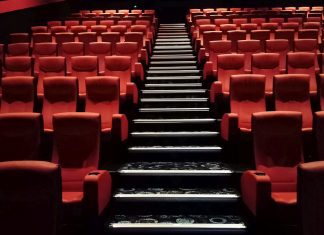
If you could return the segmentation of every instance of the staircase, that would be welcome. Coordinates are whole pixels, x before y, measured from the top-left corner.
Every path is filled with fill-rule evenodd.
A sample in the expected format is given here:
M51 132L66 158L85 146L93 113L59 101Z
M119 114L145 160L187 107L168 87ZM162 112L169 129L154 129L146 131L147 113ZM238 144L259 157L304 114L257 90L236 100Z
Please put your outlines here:
M211 116L209 107L208 94L202 83L202 72L198 69L196 57L192 48L185 24L161 24L159 30L147 74L145 83L141 91L139 112L132 121L128 154L129 162L123 165L113 173L115 188L112 205L110 209L110 216L105 225L106 232L110 234L149 234L154 232L171 234L175 233L198 234L202 233L225 234L247 234L247 227L240 215L242 210L240 196L238 189L241 170L225 163L219 135L219 121Z

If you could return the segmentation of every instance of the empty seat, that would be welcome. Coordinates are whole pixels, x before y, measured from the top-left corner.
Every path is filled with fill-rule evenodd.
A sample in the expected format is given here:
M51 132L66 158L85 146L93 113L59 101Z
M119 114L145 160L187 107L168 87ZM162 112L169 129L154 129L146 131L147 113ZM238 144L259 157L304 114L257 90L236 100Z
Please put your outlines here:
M64 25L67 26L67 29L70 30L72 26L76 26L80 24L79 20L66 20L65 22L64 20Z
M310 80L310 76L306 74L284 74L274 76L274 87L273 87L275 99L275 109L278 111L297 111L302 113L302 125L303 131L308 132L312 130L312 125L313 119L311 105L309 88Z
M63 55L66 59L66 68L67 74L71 73L71 58L75 56L80 56L84 55L84 43L80 42L70 42L68 43L63 43L62 46L62 57Z
M67 32L67 26L54 26L50 28L50 32L51 32L54 37L56 35L54 34L61 33Z
M78 79L79 93L79 97L83 99L85 98L86 91L85 80L86 77L95 76L99 75L98 74L98 60L97 56L75 56L71 58L71 75L77 77Z
M122 39L123 42L124 36L124 35L127 31L127 27L124 25L114 25L110 27L111 32L116 32L120 33L120 35Z
M30 43L30 41L29 34L27 33L11 33L10 36L10 43Z
M284 39L288 40L289 44L289 50L292 51L293 49L293 44L295 32L293 29L279 29L275 31L275 39Z
M47 26L51 28L52 27L58 26L62 26L62 22L60 21L48 21L47 24Z
M261 24L266 22L266 19L264 18L258 17L260 18L251 18L250 21L252 23L256 23L260 28L261 26Z
M318 60L318 55L319 51L318 46L317 39L296 39L294 42L294 51L297 52L310 52L315 54L314 58L315 68L316 73L318 73L320 70Z
M284 29L291 29L295 31L296 32L299 30L300 26L300 24L296 22L286 22L282 24L281 28Z
M62 172L62 181L63 215L78 216L85 216L89 218L93 218L103 213L109 202L111 194L111 178L108 171L98 170L100 145L100 133L101 129L100 120L100 115L93 113L62 113L53 115L54 141L52 156L52 162L60 164Z
M111 29L109 28L116 23L115 22L114 20L108 20L110 19L106 20L102 20L98 23L101 25L107 26L107 29Z
M60 225L59 222L60 209L62 201L61 184L61 171L57 164L41 161L10 161L0 163L0 186L2 190L0 202L0 210L3 218L0 222L1 229L1 233L6 234L22 234L24 233L37 235L41 235L45 234L52 235L58 234ZM15 144L12 149L20 149ZM29 140L30 136L26 138L22 140ZM20 221L18 227L16 221ZM22 156L25 153L21 151ZM9 136L12 137L11 133Z
M105 42L109 42L111 43L112 51L112 55L115 55L116 53L116 44L121 41L121 37L119 32L106 32L108 33L103 33L102 36L102 41Z
M279 24L277 23L271 22L273 23L262 23L261 26L261 30L271 30L269 31L273 32L279 28Z
M82 20L82 25L87 27L88 30L92 29L91 28L91 26L95 25L98 23L94 20L84 20L83 22Z
M106 57L105 58L105 70L104 75L107 76L115 76L120 78L120 95L121 101L124 105L127 101L135 105L138 103L138 91L137 86L133 83L132 82L131 77L132 79L131 68L132 68L131 61L131 57L129 56L108 56Z
M271 31L269 30L252 30L251 33L250 38L253 40L260 40L261 50L264 51L265 51L266 45L266 41L270 39L270 35Z
M12 44L8 44L7 49L7 56L29 56L30 54L30 44L28 43L10 43Z
M132 21L130 20L119 20L117 23L117 25L125 25L127 29L128 30L132 24Z
M33 43L35 46L35 43L39 43L52 42L52 37L51 33L33 33L32 38Z
M316 41L318 41L319 31L316 29L300 29L298 32L298 39L316 39Z
M128 122L126 116L119 111L120 103L119 97L120 95L120 82L118 77L108 77L103 76L99 77L86 77L86 100L85 111L90 112L99 113L101 116L101 127L102 133L110 135L110 138L115 141L125 141L128 137Z
M258 27L257 24L253 23L244 23L246 24L241 24L240 29L243 30L244 30L248 33L249 33L253 30L257 30Z
M302 138L302 115L298 112L260 112L252 115L252 129L254 154L256 170L245 171L241 178L241 184L242 198L244 203L249 210L258 220L264 232L267 228L265 224L297 224L296 190L297 178L297 165L303 161Z
M286 60L287 54L289 51L290 50L289 45L289 41L286 39L278 39L274 40L267 40L266 43L266 52L275 53L279 53L280 57L280 70L283 72L287 71L286 70Z
M91 32L94 32L98 35L96 36L100 36L102 33L107 32L107 26L105 25L94 25L92 26L91 27Z
M34 77L23 76L19 76L13 77L6 77L2 78L2 89L1 106L0 113L6 113L29 112L34 112L34 100L35 94L34 81Z
M89 44L89 55L96 56L98 57L98 69L99 73L103 72L105 69L105 56L109 56L112 55L112 50L111 43L107 42L93 42Z
M31 30L33 34L36 33L47 33L48 29L46 26L33 26L32 25Z
M247 74L243 75L232 75L230 79L230 107L231 113L224 114L221 123L221 134L222 138L226 141L238 141L239 133L242 132L246 133L251 131L251 118L253 113L258 112L266 111L265 92L265 75L251 74Z
M224 38L225 34L226 36L228 31L232 31L237 29L236 24L221 24L219 30L220 28L220 32L221 30L224 36L223 36Z
M246 18L233 18L232 21L234 25L235 23L237 27L240 28L242 24L244 24L248 23L248 19Z
M87 27L83 25L77 25L75 26L71 26L70 31L72 33L76 36L79 34L77 33L86 32L87 32Z
M238 40L246 40L246 31L244 30L235 30L231 31L228 31L227 34L227 40L230 40L232 43L232 51L235 52L237 51L237 44Z
M311 95L314 96L317 94L316 70L314 57L316 56L315 53L305 52L296 52L294 53L288 53L287 56L287 73L292 74L308 74L310 77L310 84L309 90Z
M33 74L33 60L31 57L25 56L17 56L13 57L7 57L5 58L4 69L4 76L32 76Z
M36 43L33 48L34 64L34 73L37 74L39 73L39 58L42 57L57 56L57 44L55 43Z
M319 90L320 104L320 110L323 111L324 111L324 74L320 74L319 77L319 87L318 92Z
M277 53L260 53L256 54L252 54L252 74L260 74L265 75L266 80L265 83L265 89L266 95L270 96L271 95L273 94L273 79L274 75L276 75L280 74L280 62L279 64L280 59L280 55Z
M78 33L78 38L79 42L83 42L84 44L84 51L85 55L89 54L89 43L93 42L97 42L97 34L94 32L85 32L81 33Z
M321 26L321 22L304 22L303 25L303 29L315 29L320 30Z
M43 88L43 80L45 77L58 76L65 76L66 74L66 62L65 57L40 57L39 60L39 70L37 88L37 94L38 98L42 98L44 93Z
M245 55L245 70L247 71L251 71L251 62L252 54L258 53L261 52L260 40L239 40L237 43L237 52Z
M76 77L56 76L52 76L50 77L45 77L43 80L43 87L44 91L42 111L43 120L44 126L44 130L47 132L53 132L53 125L52 123L53 115L57 113L72 112L77 112L78 85Z
M62 33L56 33L55 36L55 40L58 45L58 55L62 55L62 44L64 43L73 42L75 41L75 37L73 33L69 32L66 32Z

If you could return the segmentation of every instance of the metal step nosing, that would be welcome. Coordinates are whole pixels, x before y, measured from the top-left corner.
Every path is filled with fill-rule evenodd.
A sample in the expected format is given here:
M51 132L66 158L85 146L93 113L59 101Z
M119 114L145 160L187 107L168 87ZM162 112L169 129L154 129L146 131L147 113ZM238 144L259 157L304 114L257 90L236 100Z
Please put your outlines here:
M140 228L145 229L143 228L152 229L152 228L159 229L210 229L231 229L229 230L236 229L234 230L240 229L238 230L246 229L246 225L242 223L236 224L191 224L163 223L155 223L157 224L149 223L113 223L109 225L113 228L134 228L132 229Z
M160 194L149 193L141 194L128 194L118 193L113 196L115 198L162 198L174 199L177 198L181 199L184 198L196 199L194 198L209 199L237 199L241 197L237 194Z
M136 175L179 175L183 176L202 175L233 175L234 173L234 171L227 169L225 170L121 170L117 171L121 174Z
M132 132L131 134L132 136L147 137L184 137L182 136L191 137L211 137L218 136L219 134L219 132L215 132L203 131L200 132L196 131L189 132L191 131L178 131L180 132L175 131L171 131L169 132Z

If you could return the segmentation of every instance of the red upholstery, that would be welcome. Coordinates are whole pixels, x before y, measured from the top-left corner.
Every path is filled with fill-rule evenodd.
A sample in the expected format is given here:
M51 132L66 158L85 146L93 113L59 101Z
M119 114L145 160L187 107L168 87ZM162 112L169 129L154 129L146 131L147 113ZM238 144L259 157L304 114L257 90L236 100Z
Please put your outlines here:
M112 55L112 48L111 43L107 42L93 42L89 44L89 55L96 56L98 57L98 63L99 73L104 71L105 69L105 56L109 56Z
M121 40L121 36L119 32L109 32L105 33L102 33L102 41L105 42L110 42L112 47L112 55L115 55L116 53L116 43L120 42Z
M130 20L119 20L117 23L117 25L125 25L127 29L128 30L132 24L132 21Z
M298 170L298 194L297 194L299 209L300 207L301 222L300 227L303 235L319 235L324 233L323 225L324 221L323 205L324 185L323 186L324 172L324 162L322 161L306 163L299 165Z
M148 52L152 51L151 50L151 44L149 40L145 39L144 34L141 32L126 32L125 35L125 42L134 42L138 43L139 48L140 52L140 59L142 63L148 65Z
M32 40L34 44L37 43L53 42L52 41L52 35L49 33L33 33Z
M44 125L44 130L47 132L53 132L53 125L52 123L53 115L57 113L70 112L77 112L77 105L78 87L77 78L75 77L55 76L57 77L45 77L43 81L44 93L42 112Z
M239 131L247 132L251 132L251 115L256 112L266 111L265 96L265 76L256 74L248 74L244 75L232 75L230 79L230 109L231 113L227 114L224 114L221 124L221 135L224 140L229 141L233 138L238 138Z
M84 54L84 43L80 42L69 42L67 43L63 43L62 46L62 57L63 55L66 59L66 70L68 74L72 72L71 59L76 56L83 56Z
M13 57L7 57L5 58L4 69L4 76L32 76L33 74L33 60L31 57L25 56L17 56Z
M297 212L296 203L296 187L297 175L296 166L303 161L302 144L302 118L301 113L293 112L260 112L252 115L252 129L256 171L247 171L243 173L241 180L242 199L248 208L258 219L264 223L270 223L297 224L296 216Z
M12 44L8 44L7 49L7 56L29 56L30 54L30 44L28 43L10 43Z
M29 34L27 33L11 33L10 36L10 43L29 43L30 41Z
M286 71L286 58L287 54L289 51L289 43L287 39L277 39L275 40L267 40L266 43L266 52L275 53L279 53L280 57L280 70L282 71Z
M280 55L277 53L259 53L257 54L253 54L252 57L252 73L255 74L262 74L266 76L265 89L266 94L268 95L272 95L273 91L273 76L279 74L280 74L280 70L279 65Z
M247 34L245 30L231 30L227 32L227 40L230 40L232 43L232 51L235 52L237 51L237 44L238 40L246 40L246 38Z
M266 41L270 39L270 35L271 31L269 30L252 30L251 33L250 38L253 40L260 40L261 46L261 50L264 51L265 51L266 45Z
M273 32L279 28L279 24L274 22L270 22L268 23L262 23L261 25L261 29L264 30L271 30L269 31Z
M314 57L317 56L313 53L305 52L297 52L293 53L288 53L287 56L287 73L292 74L308 74L310 77L310 84L309 88L311 95L315 95L317 94L316 73L316 69L314 61L315 61Z
M123 25L114 25L110 27L111 32L116 32L120 33L120 35L123 41L124 35L127 31L127 26Z
M319 89L320 105L320 110L323 111L324 111L324 74L320 74L319 79Z
M46 26L33 26L32 25L31 30L33 34L36 33L47 33L48 30Z
M287 39L289 43L289 50L292 51L293 49L293 43L295 35L295 30L293 29L279 29L275 31L275 39Z
M44 97L43 96L43 80L45 77L56 76L65 76L66 74L66 68L65 57L40 57L39 60L39 70L37 88L37 96L40 98Z
M86 106L85 111L99 113L101 116L101 124L102 132L106 134L110 134L113 138L115 140L123 141L127 139L128 135L128 124L126 116L123 114L119 114L119 107L120 85L119 78L115 77L106 77L90 77L86 78L86 86L87 90L86 101Z
M324 158L324 148L322 142L323 144L324 132L324 113L323 111L319 111L314 114L314 130L316 139L317 155L317 159L319 160L323 160Z
M84 44L84 51L85 55L88 55L89 53L89 43L93 42L97 42L97 33L93 32L80 32L82 33L78 33L78 38L79 42L83 42Z
M221 30L223 34L226 35L228 31L236 30L237 28L236 24L221 24L220 27L220 32Z
M65 22L64 20L64 25L67 26L68 30L72 29L71 28L71 26L76 26L80 24L81 23L77 20L66 20Z
M94 25L92 26L91 27L91 32L94 32L98 35L96 36L100 36L102 33L107 32L107 26L105 25Z
M132 104L137 104L138 102L138 93L136 85L131 81L131 58L128 56L107 56L105 59L105 66L106 64L104 75L107 76L115 76L120 78L120 96L123 102L127 101L125 100L130 100Z
M310 98L309 87L310 76L306 74L285 74L283 75L278 75L274 76L274 84L275 106L276 110L281 111L295 111L302 112L303 118L303 124L302 126L304 130L312 130L312 123L313 119L312 114Z
M83 22L82 20L82 25L87 27L88 30L92 28L90 27L97 24L96 21L92 20L84 20Z
M35 59L34 62L34 73L37 74L39 73L39 58L42 57L57 56L57 44L48 42L50 43L43 42L45 43L36 43L33 48L33 55Z
M228 54L232 52L232 45L230 41L213 41L209 43L209 55L208 59L212 65L212 69L216 71L214 72L217 72L218 56L218 55L223 54ZM207 63L206 66L208 66Z
M100 23L100 25L104 25L107 26L107 29L110 29L111 26L115 24L114 20L102 20L98 23Z
M205 48L207 53L209 52L209 43L212 41L222 40L222 35L221 31L205 31L202 36L203 47Z
M58 26L62 26L62 22L60 21L48 21L47 24L47 26L51 28L51 27L55 26L53 27Z
M77 34L83 32L87 32L87 27L83 25L78 25L74 26L71 26L70 30L72 34L73 32L74 36L75 36L79 35Z
M248 33L249 33L253 30L257 30L258 27L257 24L253 23L244 23L246 24L241 24L240 29L243 30L244 30Z
M46 162L36 161L11 161L0 163L0 186L2 190L0 204L0 214L1 218L0 225L2 234L14 234L53 235L58 234L59 224L59 213L61 201L61 173L58 165ZM16 224L19 220L19 226Z
M95 113L88 113L62 113L53 115L54 139L54 144L53 149L52 162L61 164L62 170L63 207L65 214L70 214L72 209L76 207L81 211L81 215L90 217L102 214L104 210L109 202L111 194L111 179L108 171L101 171L97 170L99 161L100 132L101 128L100 122L100 115Z
M54 37L57 33L62 33L67 32L67 27L65 26L52 26L51 28L50 26L50 31Z
M35 160L40 158L39 154L41 138L41 131L42 127L41 122L41 118L40 114L32 113L2 113L0 116L0 162L4 161L27 160Z
M236 27L241 27L242 24L244 24L248 23L248 19L246 18L233 18L232 22L238 26Z
M319 30L315 29L302 29L298 31L298 38L301 39L314 39L318 40L319 32Z
M237 52L245 55L245 70L247 71L251 71L251 62L252 54L253 54L261 52L260 40L239 40L237 43Z
M266 19L264 18L252 18L250 19L251 23L255 23L259 26L261 26L261 24L266 22Z

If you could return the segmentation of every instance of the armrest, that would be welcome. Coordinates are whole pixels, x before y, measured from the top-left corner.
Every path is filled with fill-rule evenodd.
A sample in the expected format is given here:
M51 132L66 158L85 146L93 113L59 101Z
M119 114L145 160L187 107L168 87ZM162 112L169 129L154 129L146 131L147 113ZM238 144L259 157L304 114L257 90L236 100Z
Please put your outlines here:
M127 83L126 88L126 99L132 102L132 104L137 105L138 103L138 90L136 85L135 84L130 82L131 83Z
M104 76L105 74L105 72L104 71L100 71L98 72L99 76Z
M194 46L194 50L197 52L201 47L202 46L202 42L200 38L199 38L197 39L196 40Z
M143 67L141 63L137 62L136 64L135 62L135 67L132 76L133 74L133 79L136 79L133 81L144 81L144 71Z
M193 34L194 32L195 27L192 25L190 27L190 34Z
M280 69L280 74L286 74L286 69Z
M207 62L206 57L206 49L203 47L201 47L198 52L198 63L201 64L205 62L206 60Z
M66 72L66 76L71 76L73 74L70 72Z
M96 170L87 174L84 179L84 184L83 184L85 208L88 214L88 215L97 216L101 214L108 204L110 200L111 194L111 187L112 183L111 181L111 177L108 171L102 170Z
M122 114L113 114L112 121L112 133L113 139L119 140L120 141L124 141L128 139L128 121L126 115Z
M146 65L148 65L148 54L146 49L142 48L141 51L140 55L138 56L141 58L139 58L141 62L142 62Z
M151 40L145 40L145 47L147 50L150 55L152 52L152 45L150 41Z
M216 76L214 76L218 73L217 72L216 70L213 70L213 62L209 61L208 61L204 64L203 73L203 80L207 80L210 77L214 78L211 80L216 80Z
M210 103L213 104L215 103L216 99L215 100L216 95L218 95L222 94L222 83L220 81L216 81L212 83L210 89Z
M251 170L243 173L241 180L241 184L242 198L244 203L255 216L262 216L266 215L266 208L270 205L271 199L271 184L270 177L264 173L260 171Z
M228 141L233 139L237 136L239 132L238 119L238 115L235 113L225 113L222 118L221 123L221 136L224 140Z

